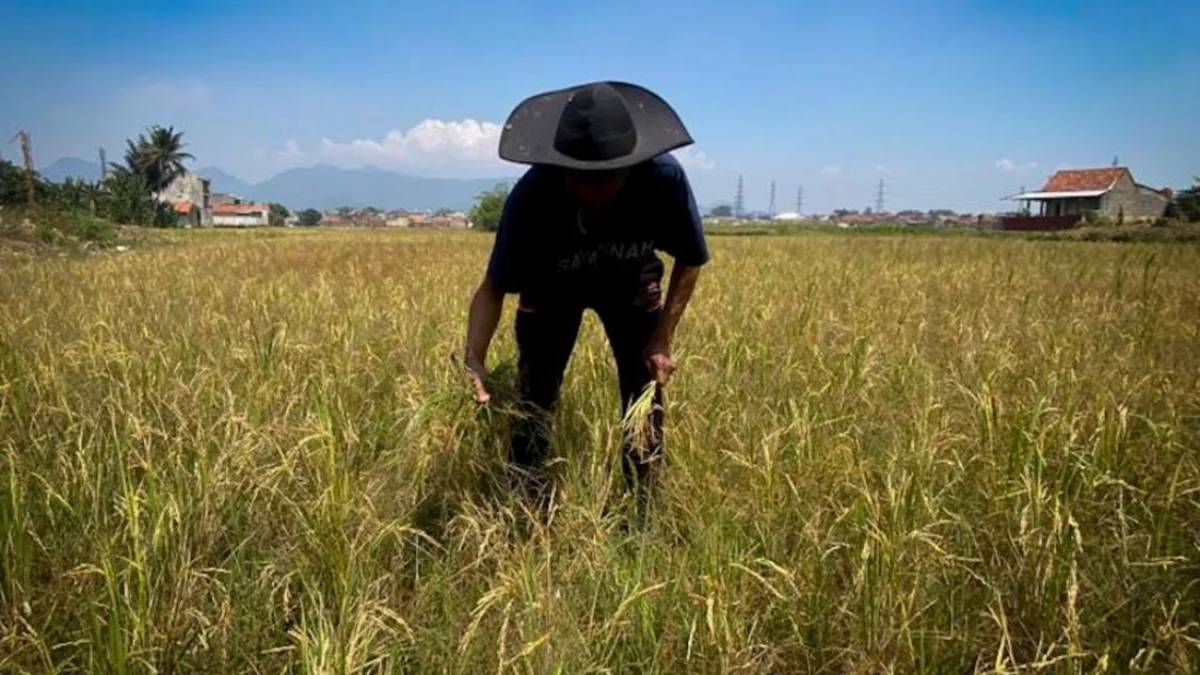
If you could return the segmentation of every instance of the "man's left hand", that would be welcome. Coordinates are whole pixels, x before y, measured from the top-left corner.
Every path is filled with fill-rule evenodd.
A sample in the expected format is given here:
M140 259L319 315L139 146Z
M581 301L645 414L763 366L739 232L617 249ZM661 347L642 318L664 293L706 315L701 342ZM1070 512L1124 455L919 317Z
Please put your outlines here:
M661 386L666 384L676 368L674 360L671 355L669 345L663 342L652 341L646 350L646 361L653 379Z

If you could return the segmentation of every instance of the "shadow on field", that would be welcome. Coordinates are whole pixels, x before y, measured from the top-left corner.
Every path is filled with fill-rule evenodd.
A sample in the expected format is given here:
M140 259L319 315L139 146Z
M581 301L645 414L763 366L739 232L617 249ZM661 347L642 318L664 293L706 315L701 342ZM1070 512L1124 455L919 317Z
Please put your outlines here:
M548 498L532 489L536 483L509 462L510 430L527 418L520 406L517 394L515 364L506 361L491 371L487 379L491 402L481 406L472 400L465 378L448 383L418 410L411 432L433 443L411 519L414 526L440 544L448 539L457 519L477 518L485 514L519 523L536 515L535 501ZM545 477L548 482L552 474L548 469ZM455 378L462 374L456 366Z

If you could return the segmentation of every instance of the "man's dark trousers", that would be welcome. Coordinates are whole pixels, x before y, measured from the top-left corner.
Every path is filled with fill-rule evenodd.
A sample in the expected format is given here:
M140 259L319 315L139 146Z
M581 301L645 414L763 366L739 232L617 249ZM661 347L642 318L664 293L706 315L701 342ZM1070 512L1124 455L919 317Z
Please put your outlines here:
M558 299L536 299L522 295L515 322L518 351L518 384L524 416L513 428L511 450L513 463L527 475L526 488L538 493L546 486L541 467L548 456L551 417L555 408L564 373L576 340L585 309L592 309L598 316L604 328L616 362L623 415L653 380L646 358L645 349L658 324L661 313L658 285L654 283L640 292L615 294L592 300ZM622 450L622 464L626 487L632 491L640 504L646 500L654 466L662 461L662 434L663 420L661 387L656 386L649 438L637 439L625 432Z

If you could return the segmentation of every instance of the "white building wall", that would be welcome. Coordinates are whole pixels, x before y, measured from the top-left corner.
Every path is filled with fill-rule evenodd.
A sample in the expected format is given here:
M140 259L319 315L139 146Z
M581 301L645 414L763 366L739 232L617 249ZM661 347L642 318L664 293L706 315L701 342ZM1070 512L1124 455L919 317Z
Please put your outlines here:
M264 213L260 216L246 215L212 215L212 222L214 226L239 227L248 227L267 226L269 222L268 215Z

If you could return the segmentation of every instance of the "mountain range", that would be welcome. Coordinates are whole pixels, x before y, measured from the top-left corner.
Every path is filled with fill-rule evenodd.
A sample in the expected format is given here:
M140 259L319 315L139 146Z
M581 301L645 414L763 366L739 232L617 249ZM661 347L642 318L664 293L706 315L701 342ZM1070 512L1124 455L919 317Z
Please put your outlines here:
M416 210L447 208L468 211L478 194L501 182L513 182L513 177L486 179L464 179L420 177L375 167L347 169L324 165L286 170L262 182L254 183L243 180L217 167L203 167L193 173L210 178L213 192L231 193L242 199L264 202L278 202L293 210L311 208L322 210L344 206L357 207L372 206L385 209L401 208ZM70 176L95 181L100 175L99 163L77 158L63 158L39 172L46 178L57 183Z

